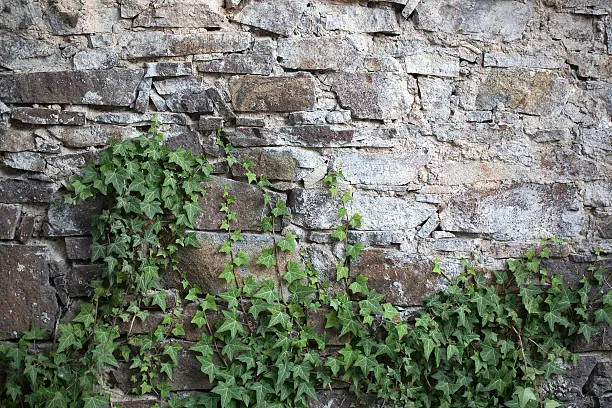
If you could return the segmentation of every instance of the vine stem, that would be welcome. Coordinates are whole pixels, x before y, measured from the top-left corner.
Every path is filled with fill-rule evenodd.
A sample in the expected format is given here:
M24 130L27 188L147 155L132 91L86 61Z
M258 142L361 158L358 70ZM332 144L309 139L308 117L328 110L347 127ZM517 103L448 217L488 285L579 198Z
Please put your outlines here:
M527 376L528 366L534 368L529 362L525 354L525 349L521 333L512 325L508 327L510 327L516 334L518 336L519 344L525 367L525 374ZM529 377L538 396L538 405L542 407L542 401L539 389L534 379Z

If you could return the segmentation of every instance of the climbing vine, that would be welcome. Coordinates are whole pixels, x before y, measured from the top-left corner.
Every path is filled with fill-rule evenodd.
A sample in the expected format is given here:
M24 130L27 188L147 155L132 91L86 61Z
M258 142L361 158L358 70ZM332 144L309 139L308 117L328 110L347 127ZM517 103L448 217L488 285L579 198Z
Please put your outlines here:
M336 278L346 289L340 294L333 293L304 254L299 252L298 236L283 228L282 218L291 215L285 203L276 196L268 179L252 172L253 162L246 158L240 163L221 131L218 142L230 167L242 165L247 181L261 189L268 212L260 224L263 233L270 234L271 246L262 248L253 260L239 245L246 238L236 226L240 215L236 210L237 198L226 185L220 209L200 208L197 201L204 194L213 167L184 149L170 150L165 145L157 122L144 137L111 143L90 166L70 181L68 203L76 204L93 198L105 200L105 210L93 219L92 261L104 264L101 278L92 283L92 298L80 305L80 312L69 322L60 323L57 342L52 348L42 343L46 333L32 326L17 343L0 342L0 384L0 399L5 407L96 408L113 404L108 377L109 370L129 370L132 394L154 394L168 407L306 407L321 389L349 390L362 401L380 400L393 407L536 407L553 408L561 405L542 392L542 382L561 372L560 362L576 360L569 347L582 335L588 342L597 323L609 324L612 318L612 297L603 268L593 266L577 287L567 286L559 276L550 276L540 264L549 256L546 246L509 262L506 270L489 272L467 267L455 279L442 274L448 289L427 298L422 309L412 317L402 313L368 285L366 276L349 276L350 264L358 259L364 245L348 240L348 230L361 226L361 215L350 212L351 194L340 190L341 171L331 171L325 179L332 198L339 198L338 225L331 236L344 245L344 257L336 266ZM219 276L226 284L220 293L205 293L178 269L178 248L199 245L193 229L199 211L219 211L224 215L218 228L227 236L218 251L227 257ZM210 384L210 391L188 396L173 394L170 383L184 347L184 310L192 303L198 310L188 318L201 332L201 338L190 346ZM150 321L153 310L163 316L147 334L132 330L137 324ZM164 289L169 276L180 277L179 290ZM247 271L252 263L266 270L271 279Z

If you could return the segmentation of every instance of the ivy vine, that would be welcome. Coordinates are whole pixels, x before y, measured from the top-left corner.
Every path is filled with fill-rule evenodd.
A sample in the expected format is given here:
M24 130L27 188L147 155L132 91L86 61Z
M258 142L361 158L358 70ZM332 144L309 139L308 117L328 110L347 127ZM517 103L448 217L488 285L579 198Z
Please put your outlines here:
M92 295L74 319L60 324L56 344L51 348L42 343L46 333L32 326L18 342L0 341L0 384L0 399L5 407L96 408L113 405L107 373L114 369L129 369L132 394L156 394L162 405L174 408L249 407L307 407L320 389L351 391L360 401L379 400L396 407L463 407L554 408L561 405L543 392L541 383L561 372L560 363L577 359L570 349L580 335L589 341L596 324L611 324L612 300L604 270L594 265L576 288L566 285L559 276L549 276L540 263L550 255L546 246L509 262L506 270L490 272L477 270L468 265L456 279L440 274L448 285L446 290L428 297L417 316L406 316L369 286L365 276L349 276L350 264L358 259L364 245L348 241L348 230L361 226L360 214L348 215L352 194L340 191L341 171L330 172L325 179L332 197L339 197L338 226L331 235L344 245L344 259L336 265L336 279L344 284L345 292L334 295L311 262L299 252L298 236L281 228L280 218L290 215L285 203L275 197L269 180L252 172L253 163L248 158L239 163L220 130L218 142L230 167L243 166L247 182L261 189L269 214L260 222L262 232L272 235L272 244L252 260L235 244L246 239L235 226L240 215L235 211L237 200L226 186L220 209L201 209L197 201L205 193L212 169L205 159L183 149L171 150L165 146L158 122L153 124L147 135L130 140L111 142L98 159L70 181L67 202L75 204L91 199L104 199L105 209L93 219L92 261L104 264L101 278L92 283ZM218 294L204 293L178 269L178 248L199 245L193 228L199 211L220 211L224 216L219 228L227 237L218 250L228 258L219 274L228 288ZM190 321L202 331L201 338L188 349L196 355L211 390L189 396L173 394L170 383L184 343L183 311L189 303L198 306ZM134 324L149 319L151 311L163 312L163 320L146 334L133 333ZM252 262L272 271L273 280L239 273ZM174 294L163 288L169 273L181 275L182 288ZM432 273L441 273L438 264Z

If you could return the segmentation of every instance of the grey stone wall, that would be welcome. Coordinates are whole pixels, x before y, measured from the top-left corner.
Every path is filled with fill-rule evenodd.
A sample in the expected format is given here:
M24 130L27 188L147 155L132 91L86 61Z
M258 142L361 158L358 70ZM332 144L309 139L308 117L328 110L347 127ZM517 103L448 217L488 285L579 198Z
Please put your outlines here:
M87 262L89 217L99 209L96 205L69 208L58 204L66 178L83 167L110 138L128 138L144 131L153 114L161 121L171 146L184 146L220 164L204 208L217 208L217 189L232 178L231 187L242 198L240 228L248 232L245 250L252 251L269 238L259 234L255 220L265 211L260 193L247 184L238 170L229 175L214 144L215 130L222 125L240 157L252 157L279 195L290 203L291 216L283 225L298 235L300 247L326 275L340 253L330 237L337 210L321 182L328 169L341 167L355 199L350 209L364 215L364 226L350 235L369 246L350 273L362 273L397 306L412 307L443 284L429 273L436 257L448 274L458 274L462 257L481 267L498 268L544 237L559 236L567 242L553 248L548 270L578 280L599 247L606 256L612 252L612 119L612 5L609 0L391 0L387 1L223 0L3 0L0 26L0 332L14 339L33 321L53 332L59 319L68 317L98 269ZM611 402L611 339L604 330L588 345L579 345L580 364L553 386L558 397L576 407L602 407ZM215 251L220 238L214 213L202 213L196 221L203 248L182 253L182 264L195 281L212 291L219 290L215 267L220 261ZM187 354L173 383L177 391L196 390L206 385ZM342 406L336 393L324 393L319 406Z

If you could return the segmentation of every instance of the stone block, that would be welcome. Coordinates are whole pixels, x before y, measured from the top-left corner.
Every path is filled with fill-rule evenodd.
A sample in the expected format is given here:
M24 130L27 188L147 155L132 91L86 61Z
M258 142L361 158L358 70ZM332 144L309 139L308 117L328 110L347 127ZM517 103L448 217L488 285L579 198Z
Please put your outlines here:
M337 94L341 106L346 109L350 109L353 115L358 118L383 120L390 119L397 119L409 113L414 99L413 95L408 91L406 79L397 74L384 72L374 72L365 74L359 73L334 73L323 77L323 82L332 86L332 90Z
M245 172L241 165L244 161L248 157L255 165L249 169L254 172L259 176L264 176L270 180L276 180L293 181L296 171L296 161L293 157L290 150L281 148L252 148L250 149L237 149L235 156L238 160L239 166L234 166L231 170L233 175L244 176Z
M175 3L164 5L158 5L149 8L139 13L134 19L132 23L133 27L164 28L178 28L182 27L201 28L216 28L220 27L223 20L222 16L214 12L208 4L188 3Z
M1 161L3 165L15 169L36 172L41 172L45 170L46 165L45 156L40 153L28 152L10 152L5 154L3 159Z
M291 191L289 198L289 203L292 213L292 222L302 227L310 229L334 229L340 222L337 216L337 209L340 208L340 201L337 197L332 199L328 189L307 189L297 188Z
M49 203L53 201L55 197L55 193L58 188L55 184L36 180L23 180L11 178L0 179L0 203Z
M279 64L285 68L291 69L314 70L353 71L359 63L360 51L358 44L349 37L295 37L284 39L279 39L277 53L279 60Z
M92 216L101 212L103 208L103 201L96 201L89 199L75 206L64 204L58 204L50 206L45 224L43 226L43 232L45 236L54 237L58 237L80 235L86 235L90 233L91 229L91 220Z
M448 161L431 169L431 174L438 184L445 185L465 185L487 181L515 180L516 181L528 180L532 178L533 173L533 169L520 165L514 165L503 162L465 161Z
M95 157L94 152L90 151L72 154L47 156L47 165L46 174L49 176L61 181L65 180L74 174L80 172L88 163L93 161Z
M53 136L61 141L66 146L79 148L93 146L103 146L107 144L110 139L122 140L137 136L142 133L134 127L128 126L109 125L99 124L95 124L88 126L77 127L67 126L53 126L46 128Z
M421 305L425 297L434 293L437 285L437 276L431 272L434 265L432 261L420 255L412 254L389 250L375 249L366 249L361 254L357 262L351 264L350 269L351 276L363 275L368 278L368 286L376 291L385 295L385 300L399 306L408 306Z
M544 185L527 183L488 188L468 188L454 194L446 207L440 212L441 227L445 231L482 234L498 240L537 239L550 236L571 237L579 235L583 229L585 220L578 189L570 184L556 184Z
M325 115L326 115L325 111L319 111L315 111L293 112L288 115L288 120L291 125L322 125L326 124Z
M14 238L18 223L21 216L21 205L0 204L0 239L5 240L11 240Z
M20 225L16 232L16 239L20 242L26 244L32 236L35 229L37 225L37 221L39 221L35 215L29 214L25 214L22 218Z
M90 115L89 119L97 123L122 125L145 126L150 126L151 122L154 116L161 124L169 124L188 125L190 121L187 115L180 113L158 112L145 113L131 112L112 112Z
M363 216L362 225L359 229L366 230L412 230L423 223L436 212L436 206L430 204L414 201L404 198L368 195L360 192L353 193L354 200L349 204L349 214L358 213Z
M236 126L241 127L264 127L265 125L265 120L264 118L256 117L236 117Z
M439 78L427 77L419 77L418 80L419 91L421 98L421 107L426 112L427 116L433 119L441 120L445 121L449 119L451 112L450 105L453 88L450 82Z
M493 241L486 250L486 253L491 256L498 259L517 258L521 258L530 250L535 249L539 250L544 247L540 241L518 241L520 242L510 241L503 242ZM558 243L547 242L546 246L549 250L549 256L552 258L564 258L570 255L571 247L566 243L556 244Z
M49 268L46 259L46 248L42 246L30 246L14 244L0 244L0 257L3 261L3 265L0 269L0 318L0 337L12 339L19 338L25 330L29 330L32 324L36 324L39 328L47 330L46 335L47 339L52 335L55 325L55 321L60 311L58 306L55 289L49 284Z
M447 252L471 252L475 251L478 245L478 241L474 239L460 238L449 238L445 239L438 239L433 242L432 249L436 251Z
M0 40L0 66L12 70L25 70L34 69L41 70L51 69L64 66L67 68L67 64L63 59L57 47L51 42L27 38L18 34L5 31L3 31ZM3 15L7 11L5 8ZM0 27L2 26L0 21Z
M594 38L593 18L589 16L565 13L551 13L549 17L548 26L550 34L553 39L563 39L567 38L580 41L588 41Z
M584 203L586 206L599 207L612 207L612 182L604 180L592 182L585 184L585 194Z
M516 54L497 52L489 52L484 54L483 66L488 67L502 67L506 68L511 67L541 69L562 69L566 67L564 59L552 57Z
M321 14L324 28L331 31L338 30L356 33L378 33L397 34L400 32L399 25L395 16L395 12L392 8L364 7L357 4L339 4L337 5L325 5L321 6Z
M94 105L128 106L134 102L137 88L143 76L143 69L130 69L116 68L107 70L46 72L26 73L12 73L0 75L0 100L11 103L87 104Z
M67 259L74 260L87 260L91 259L91 252L90 247L92 243L92 237L65 237L65 245L66 249Z
M206 93L206 87L201 80L193 76L184 76L155 81L153 84L158 94L164 96L166 105L169 110L173 112L196 113L209 113L213 111L212 103Z
M64 0L50 5L41 5L43 17L47 30L54 34L61 35L74 35L96 33L108 33L112 32L113 27L119 20L120 15L117 9L117 3L113 0L89 0L85 1L75 0Z
M315 85L312 76L308 75L269 77L252 76L248 75L240 77L233 77L230 81L230 90L233 106L236 111L258 111L287 112L313 109L315 101Z
M99 48L95 49L80 51L75 54L73 58L73 62L75 70L95 70L108 69L116 67L118 63L118 54L112 49Z
M416 7L413 17L417 28L427 31L440 31L452 34L460 34L475 39L487 41L503 41L508 42L517 40L521 38L527 24L533 13L533 7L532 3L510 2L503 0L493 0L485 2L478 0L464 0L447 3L436 0L422 0Z
M272 54L245 53L243 54L226 54L221 57L199 62L197 64L197 70L200 72L225 73L238 74L271 75L274 62Z
M101 277L103 265L95 264L88 265L82 264L84 265L73 265L68 272L66 279L66 290L70 298L83 297L91 296L92 292L91 283L92 281Z
M223 124L223 117L212 117L200 116L198 123L198 129L202 131L215 131L218 129L222 128Z
M37 149L33 131L12 127L7 124L0 123L0 151L17 152Z
M399 154L359 152L340 152L333 155L333 166L341 168L346 180L352 184L389 185L404 185L418 181L418 173L427 163L427 155L421 150L417 150L412 152Z
M192 76L193 74L192 64L189 62L153 62L146 64L146 68L145 77L169 77L188 76Z
M302 16L307 8L307 3L300 0L286 0L278 2L273 2L257 0L253 2L248 3L240 12L233 16L233 20L239 23L255 27L262 30L285 36L290 36L294 31L300 22Z
M325 119L327 123L332 124L347 124L351 123L351 114L350 110L333 110L335 111L330 111L326 113Z
M82 125L86 124L86 112L70 111L41 108L19 107L13 107L11 114L11 118L27 124L52 125Z
M206 94L213 103L216 108L218 113L222 116L224 120L230 123L234 122L236 116L231 106L228 102L225 92L222 94L220 90L216 87L210 87L206 89Z
M133 18L148 8L150 4L150 0L121 0L120 3L121 5L120 14L122 18Z
M117 43L121 49L120 57L129 59L134 58L152 57L181 56L204 53L236 52L243 51L249 47L252 40L251 34L244 32L201 32L185 34L171 34L159 31L147 31L143 32L134 32L120 36Z
M500 104L507 108L528 114L541 115L553 114L559 112L573 91L568 81L551 73L542 71L538 72L532 72L517 70L508 71L492 70L488 75L484 85L480 87L475 101L476 109L485 110L493 110Z
M423 75L427 75L443 77L459 77L459 58L445 54L421 51L404 57L404 66L407 73Z
M467 117L467 121L470 122L475 122L479 123L492 122L493 118L493 116L492 111L484 110L480 110L478 111L472 111L468 112Z

